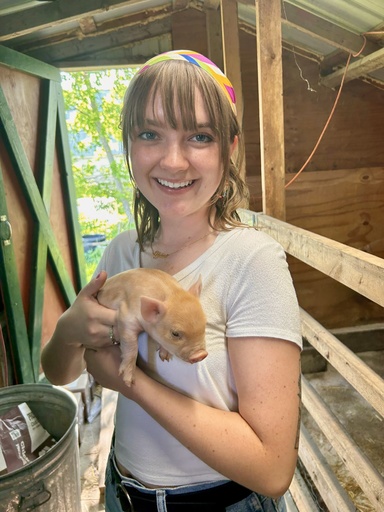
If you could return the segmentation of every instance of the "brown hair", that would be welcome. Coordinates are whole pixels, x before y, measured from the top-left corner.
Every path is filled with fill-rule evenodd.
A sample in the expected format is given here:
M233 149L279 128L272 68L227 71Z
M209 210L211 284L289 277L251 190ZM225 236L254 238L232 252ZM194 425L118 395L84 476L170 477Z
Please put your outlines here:
M180 112L183 128L187 130L198 129L195 114L195 95L197 89L201 93L210 122L219 140L221 157L224 171L219 187L211 200L209 220L213 212L212 228L222 231L241 224L236 208L247 207L249 194L247 186L239 171L244 155L243 143L238 122L229 102L221 88L208 73L195 65L180 61L163 61L151 66L141 73L137 73L131 82L126 92L121 117L123 141L129 172L134 184L134 179L129 159L128 142L135 130L143 128L147 104L154 101L158 95L165 111L166 122L173 128L177 129L177 119L176 112ZM141 194L136 194L134 206L134 215L138 236L138 241L142 249L146 242L153 242L160 223L159 211ZM236 151L237 157L236 164L230 157L230 146L238 136L238 143Z

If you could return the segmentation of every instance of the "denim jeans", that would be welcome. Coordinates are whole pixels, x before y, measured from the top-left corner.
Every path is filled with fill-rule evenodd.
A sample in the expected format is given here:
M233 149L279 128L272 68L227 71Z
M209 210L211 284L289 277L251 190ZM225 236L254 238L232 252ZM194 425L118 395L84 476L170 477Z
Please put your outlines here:
M286 512L285 501L283 497L277 500L266 497L256 493L252 493L245 499L226 508L226 512ZM197 491L212 487L210 483L196 484L174 488L160 489L149 489L144 486L135 480L130 478L122 477L122 481L128 485L140 490L156 495L158 512L167 512L166 497L167 494L176 494ZM123 512L117 497L116 484L113 482L111 469L112 460L110 456L107 467L105 485L105 507L106 512ZM214 486L226 482L215 482Z

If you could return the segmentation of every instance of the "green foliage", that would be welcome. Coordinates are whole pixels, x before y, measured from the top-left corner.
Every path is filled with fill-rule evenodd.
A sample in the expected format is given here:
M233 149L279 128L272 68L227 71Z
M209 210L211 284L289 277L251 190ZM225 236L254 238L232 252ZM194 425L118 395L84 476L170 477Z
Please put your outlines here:
M133 220L130 206L133 199L133 188L130 181L122 149L120 123L120 114L127 85L134 74L135 69L106 70L90 72L82 71L62 74L62 83L67 114L67 125L71 143L73 175L78 199L92 198L94 206L100 215L89 215L83 211L78 214L82 235L99 233L106 236L107 241L113 238L118 232L133 227ZM85 254L88 278L92 275L103 250L103 245Z
M101 246L97 247L93 250L85 253L86 273L86 280L88 283L91 279L95 271L101 257L103 253L105 246Z

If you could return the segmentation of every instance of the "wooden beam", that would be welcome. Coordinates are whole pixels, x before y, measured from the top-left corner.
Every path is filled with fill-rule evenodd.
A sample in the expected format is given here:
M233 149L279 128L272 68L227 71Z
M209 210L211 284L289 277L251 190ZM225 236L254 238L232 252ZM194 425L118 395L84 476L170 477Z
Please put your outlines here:
M98 13L126 6L133 3L129 0L57 0L54 2L44 2L41 6L37 6L23 13L15 12L1 17L0 32L0 41L3 41L22 36L38 30L59 25L69 21L77 21L82 17L92 16Z
M296 467L292 482L290 486L289 491L299 512L313 512L318 511L318 507L313 499L309 489L300 473Z
M281 12L281 0L272 0L268 1L256 0L257 54L259 102L260 140L261 152L261 168L263 199L263 213L285 221L286 210L285 205L285 188L284 123L283 100L282 57Z
M253 216L253 222L256 227L268 233L282 245L286 252L371 300L384 307L384 260L378 257L303 229L259 213L249 212L249 215Z
M368 499L374 506L376 510L382 510L384 507L384 479L366 456L359 448L313 387L303 375L302 377L302 394L303 404L340 457Z
M206 22L207 36L208 52L208 56L220 69L224 71L223 41L222 33L221 18L221 12L220 7L215 9L211 8L206 10Z
M303 310L301 310L301 316L302 336L334 367L361 395L380 415L384 417L384 380L356 355L319 323Z
M321 452L303 424L301 426L299 452L299 456L311 478L316 483L316 487L325 503L329 512L356 512L356 508L354 504L349 498L348 494L342 486Z
M12 69L16 69L25 73L42 78L52 80L60 83L61 79L60 72L54 67L45 63L11 49L4 46L0 45L0 64Z
M336 25L314 14L304 10L285 1L281 21L282 25L288 26L292 27L302 34L309 35L310 37L334 47L344 52L356 53L361 50L364 42L363 37ZM363 55L368 54L380 49L380 45L368 40L367 41L362 53ZM239 3L254 6L256 0L240 0ZM290 44L285 39L283 43Z
M88 54L93 56L98 52L103 52L111 49L115 49L139 41L143 41L143 33L148 38L160 36L171 31L171 19L167 14L162 19L158 19L148 23L143 27L142 21L130 26L128 31L125 26L113 32L107 31L107 32L87 37L80 42L75 34L63 42L54 44L50 44L46 40L44 45L34 49L25 48L20 50L38 59L55 64L72 59L75 54L77 59L83 58Z
M381 49L356 61L349 65L345 77L345 83L360 77L365 76L372 72L384 67L384 48ZM333 88L339 86L345 72L345 67L338 70L331 74L321 78L321 84L328 87Z
M288 26L295 28L299 32L317 40L327 44L348 53L356 53L360 51L364 45L364 41L363 37L338 26L333 23L288 3L284 1L284 8L282 16L282 24ZM363 50L364 54L368 54L381 48L377 44L367 41Z
M19 182L24 195L27 200L31 215L40 225L41 232L48 244L53 269L56 275L63 294L64 301L68 306L73 302L76 297L77 290L75 290L62 254L53 231L47 211L42 199L35 180L33 172L21 141L6 98L2 89L0 87L0 131L8 151L11 156L15 173Z
M232 83L236 93L236 101L237 115L240 126L242 125L243 113L243 96L242 91L241 68L239 33L237 3L235 0L220 0L221 10L222 36L223 40L224 72Z

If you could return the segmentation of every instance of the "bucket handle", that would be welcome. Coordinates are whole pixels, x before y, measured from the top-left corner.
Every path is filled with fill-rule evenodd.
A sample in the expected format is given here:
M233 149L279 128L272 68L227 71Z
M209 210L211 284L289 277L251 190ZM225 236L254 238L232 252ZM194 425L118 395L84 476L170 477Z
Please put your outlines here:
M30 488L26 491L20 494L20 498L18 508L18 512L29 512L38 508L45 503L48 502L51 497L51 492L45 489L43 482L38 482L37 484Z

